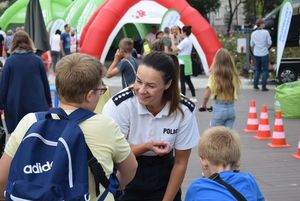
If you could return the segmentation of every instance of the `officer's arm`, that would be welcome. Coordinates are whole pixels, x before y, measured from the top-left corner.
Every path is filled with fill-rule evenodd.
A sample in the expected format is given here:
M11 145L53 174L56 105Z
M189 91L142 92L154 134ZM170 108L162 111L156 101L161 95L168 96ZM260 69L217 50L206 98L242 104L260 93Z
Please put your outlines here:
M119 180L120 184L119 189L124 189L127 184L134 178L136 172L137 166L137 162L135 157L133 153L131 152L127 158L123 161L121 163L117 163L116 166L118 171L117 176Z
M187 167L188 161L191 151L191 149L185 150L176 150L175 148L175 161L170 177L168 184L167 189L164 196L163 201L169 201L174 200L175 197L183 181Z
M4 195L4 190L5 190L8 178L9 171L12 159L12 158L5 153L4 153L0 160L0 200L5 200Z

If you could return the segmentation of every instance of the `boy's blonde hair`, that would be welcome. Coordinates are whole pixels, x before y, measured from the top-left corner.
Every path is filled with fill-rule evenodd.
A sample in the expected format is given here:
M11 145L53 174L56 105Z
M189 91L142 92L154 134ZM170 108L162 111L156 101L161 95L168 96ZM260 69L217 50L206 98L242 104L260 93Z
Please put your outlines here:
M91 90L98 88L102 81L101 79L103 74L103 67L101 63L95 58L91 56L85 54L77 53L73 53L75 54L68 55L64 57L57 63L56 68L56 78L55 82L59 100L63 101L67 103L82 103L87 93Z
M241 155L240 146L240 140L239 136L236 132L231 129L221 126L216 126L218 127L213 127L206 130L201 136L198 146L198 153L201 158L207 160L214 165L218 166L221 165L225 167L229 165L232 167L238 167Z

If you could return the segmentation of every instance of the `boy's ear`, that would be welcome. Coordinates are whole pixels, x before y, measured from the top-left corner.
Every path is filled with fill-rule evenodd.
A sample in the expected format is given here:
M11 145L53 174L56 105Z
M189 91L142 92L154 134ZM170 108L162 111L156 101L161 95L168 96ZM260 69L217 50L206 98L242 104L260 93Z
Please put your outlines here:
M91 102L93 98L95 91L94 90L90 90L85 96L85 101L87 102Z
M203 169L207 169L209 165L209 164L208 160L201 157L200 158L200 162Z

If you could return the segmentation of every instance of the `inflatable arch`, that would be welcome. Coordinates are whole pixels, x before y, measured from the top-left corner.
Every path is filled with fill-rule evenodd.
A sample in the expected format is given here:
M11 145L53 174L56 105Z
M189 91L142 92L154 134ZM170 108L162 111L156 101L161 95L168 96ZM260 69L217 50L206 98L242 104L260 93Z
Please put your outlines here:
M0 25L3 30L7 30L11 24L23 24L25 23L25 19L26 11L29 0L18 0L6 10L0 18ZM66 9L72 2L71 0L43 0L45 1L40 1L44 19L46 26L52 21L59 18L62 18L64 14Z
M164 13L170 8L178 10L181 16L178 26L191 25L193 28L191 38L192 42L200 57L206 74L217 50L222 47L214 31L214 30L201 15L184 0L177 0L175 4L173 0L154 0L150 1L136 0L128 0L124 1L114 0L108 0L103 3L94 13L85 27L81 35L81 52L86 53L99 58L103 63L113 40L121 28L127 23L160 24Z

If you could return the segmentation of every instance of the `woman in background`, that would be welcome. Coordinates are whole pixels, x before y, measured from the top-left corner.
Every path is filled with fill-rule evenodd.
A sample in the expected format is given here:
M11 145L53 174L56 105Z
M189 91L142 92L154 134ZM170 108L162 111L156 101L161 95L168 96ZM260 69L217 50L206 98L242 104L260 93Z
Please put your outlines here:
M4 66L0 84L0 110L4 110L8 132L11 133L15 128L20 120L27 114L31 112L45 111L48 110L51 105L51 98L49 84L44 66L41 58L34 54L34 50L33 43L28 34L22 30L18 30L15 34L10 47L11 56L6 61Z
M192 97L189 99L193 102L197 102L194 85L193 84L191 80L192 70L192 62L191 57L192 49L193 45L189 38L191 31L192 27L190 26L184 26L182 29L182 33L183 39L176 47L176 42L174 38L174 36L172 36L172 46L173 52L177 52L180 65L180 76L181 92L184 96L186 94L186 90L185 83L187 83L191 91Z

